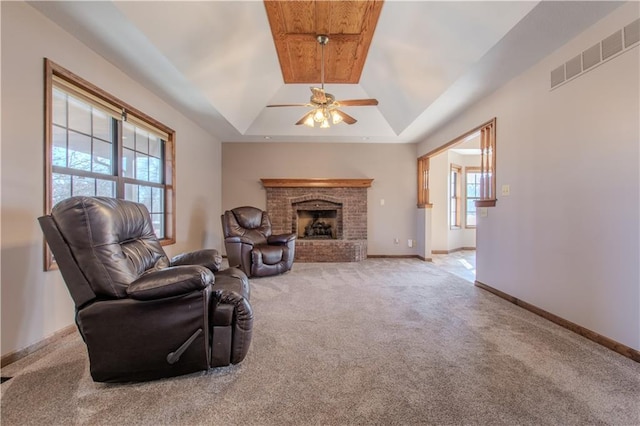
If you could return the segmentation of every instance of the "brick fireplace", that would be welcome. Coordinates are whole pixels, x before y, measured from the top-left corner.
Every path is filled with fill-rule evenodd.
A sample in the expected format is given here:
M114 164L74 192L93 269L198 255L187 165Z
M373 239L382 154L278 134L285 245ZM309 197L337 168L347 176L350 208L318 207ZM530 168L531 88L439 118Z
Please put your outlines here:
M294 232L297 236L295 262L352 262L367 259L367 191L373 179L264 179L260 179L267 192L267 208L272 224L273 234Z

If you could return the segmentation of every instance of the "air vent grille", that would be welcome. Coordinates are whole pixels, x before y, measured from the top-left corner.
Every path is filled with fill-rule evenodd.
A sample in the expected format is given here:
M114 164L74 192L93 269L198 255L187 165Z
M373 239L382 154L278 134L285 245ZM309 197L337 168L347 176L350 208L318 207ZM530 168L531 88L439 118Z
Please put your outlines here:
M590 68L600 62L600 43L599 43L586 50L582 53L582 57L583 69L586 70Z
M640 41L640 18L636 20L612 34L595 45L587 49L580 54L570 59L564 64L556 68L551 71L550 81L551 89L561 85L575 78L601 63L616 56Z
M640 19L637 20L630 24L624 27L625 49L632 45L640 41Z
M554 87L561 83L565 81L565 72L564 65L562 65L557 68L551 72L551 87Z
M570 60L565 64L566 74L566 79L570 79L574 77L579 74L582 70L581 55L578 55Z
M602 54L603 60L607 59L615 54L620 52L623 48L622 39L622 29L613 34L602 41Z

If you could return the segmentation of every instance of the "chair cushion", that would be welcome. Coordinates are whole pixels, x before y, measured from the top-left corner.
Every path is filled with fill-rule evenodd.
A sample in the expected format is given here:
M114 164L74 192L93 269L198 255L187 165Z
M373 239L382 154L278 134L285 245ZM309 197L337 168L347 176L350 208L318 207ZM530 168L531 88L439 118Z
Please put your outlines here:
M253 207L247 206L239 207L232 210L234 216L240 226L247 229L254 229L263 227L266 224L263 224L263 213L260 209Z
M183 253L173 257L170 262L171 266L190 265L200 265L205 267L212 272L216 272L220 269L222 261L222 257L216 249L203 249L195 251Z
M256 244L266 244L266 240L271 234L271 224L268 215L261 210L254 207L245 206L236 208L230 211L226 211L222 217L224 237L243 236L249 238Z
M127 289L127 294L132 298L138 300L152 300L182 295L195 291L202 290L214 282L214 276L212 272L204 266L196 265L178 266L161 269L159 270L153 269L144 274L131 284Z
M283 252L287 249L285 246L259 245L254 247L253 254L255 256L260 256L263 264L270 265L274 265L279 263L283 261Z
M291 257L293 254L287 246L277 246L261 245L254 249L251 254L252 258L251 269L251 276L259 277L275 275L283 273L290 269L291 265Z

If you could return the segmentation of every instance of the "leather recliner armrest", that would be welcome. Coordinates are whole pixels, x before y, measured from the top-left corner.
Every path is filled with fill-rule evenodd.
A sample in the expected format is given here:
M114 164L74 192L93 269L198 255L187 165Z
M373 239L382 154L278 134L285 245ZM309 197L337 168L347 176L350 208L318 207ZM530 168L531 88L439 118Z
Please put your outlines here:
M247 237L241 236L231 236L233 237L228 237L224 239L225 243L240 243L247 244L253 246L254 244L253 240Z
M290 234L283 234L273 235L269 236L267 240L268 244L278 244L285 245L289 242L296 239L296 234L292 233L288 233Z
M198 265L203 266L214 272L219 272L222 261L222 257L216 249L204 249L187 253L183 253L179 255L175 256L171 259L171 266L192 265Z
M139 300L153 300L186 294L195 291L201 290L212 284L215 278L212 272L204 266L193 265L191 266L179 266L156 270L151 271L142 275L138 279L131 283L127 289L127 293L132 299Z

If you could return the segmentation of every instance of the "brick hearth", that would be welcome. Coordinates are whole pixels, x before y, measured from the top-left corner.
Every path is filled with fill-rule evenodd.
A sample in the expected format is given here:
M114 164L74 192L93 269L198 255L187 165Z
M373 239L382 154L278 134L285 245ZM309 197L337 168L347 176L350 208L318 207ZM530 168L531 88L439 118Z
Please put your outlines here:
M367 190L373 179L261 179L267 193L267 210L271 219L273 234L296 232L296 206L315 201L320 205L334 205L339 207L341 220L339 238L318 240L301 238L297 238L295 261L300 262L350 262L364 260L367 256Z

